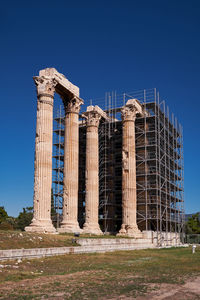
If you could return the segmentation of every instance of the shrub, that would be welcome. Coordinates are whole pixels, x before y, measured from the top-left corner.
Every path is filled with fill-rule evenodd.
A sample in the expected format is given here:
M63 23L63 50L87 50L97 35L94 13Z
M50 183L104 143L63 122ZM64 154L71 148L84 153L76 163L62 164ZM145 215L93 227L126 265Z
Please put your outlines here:
M11 225L8 221L4 221L0 223L0 230L5 230L5 231L9 230L13 230L14 228L12 224Z

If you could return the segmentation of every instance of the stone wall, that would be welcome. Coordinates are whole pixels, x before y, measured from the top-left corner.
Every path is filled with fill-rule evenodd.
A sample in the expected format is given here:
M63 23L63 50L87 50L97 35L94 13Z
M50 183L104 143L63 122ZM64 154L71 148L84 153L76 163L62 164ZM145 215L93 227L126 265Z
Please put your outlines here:
M75 242L81 246L69 247L64 247L42 248L24 249L20 249L0 250L0 260L10 260L26 258L26 259L46 257L58 255L72 254L93 253L98 253L114 251L137 250L142 249L157 248L157 238L154 231L145 232L147 238L143 239L134 239L130 238L128 239L124 238L108 239L101 238L89 239L77 239ZM162 248L174 246L186 246L181 244L179 239L175 239L175 234L172 235L171 243L169 242L162 246Z
M71 254L92 253L97 253L113 251L129 250L133 250L151 248L156 248L148 239L127 239L123 238L123 239L117 238L119 239L79 239L75 241L82 246L68 247L64 247L44 248L22 249L0 250L0 260L18 259L25 258L36 258L52 256L57 255Z
M143 231L143 236L146 240L147 239L153 243L154 245L162 247L169 246L177 246L182 245L181 239L180 237L180 233L170 232L165 232L147 231Z

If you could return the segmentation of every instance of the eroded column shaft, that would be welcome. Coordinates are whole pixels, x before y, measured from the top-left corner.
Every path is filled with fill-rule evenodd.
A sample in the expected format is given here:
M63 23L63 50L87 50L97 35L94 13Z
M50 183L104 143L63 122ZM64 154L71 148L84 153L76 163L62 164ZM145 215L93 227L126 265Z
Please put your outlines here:
M98 154L98 128L93 126L88 126L87 129L86 140L87 138L86 145L86 223L89 224L98 224L98 207L99 189L98 168L99 155Z
M37 117L36 139L35 144L35 158L34 193L34 217L38 220L50 220L51 200L51 191L52 169L52 133L53 110L53 106L45 101L49 101L48 97L43 96L41 100L45 102L38 102Z
M26 231L51 232L55 232L55 229L52 224L51 217L51 196L52 174L52 146L53 124L53 99L54 89L48 81L45 85L42 81L43 87L48 85L49 93L40 93L40 83L38 78L35 83L39 86L38 89L37 118L36 129L35 147L34 178L34 214L33 219L31 225L25 228Z
M131 104L126 106L122 110L123 137L122 148L122 225L119 234L129 235L131 236L140 237L141 233L138 229L136 219L136 209L137 205L136 188L136 166L135 143L135 122L137 110L135 106Z
M86 205L85 212L86 216L85 221L83 228L84 232L94 234L102 234L98 221L99 205L99 142L98 131L100 119L103 117L105 120L108 116L97 106L88 106L86 112L82 114L86 119L86 127L87 125L86 134L86 171L85 175L86 179L86 194L85 201Z
M123 151L122 155L123 159L122 176L122 190L123 212L123 222L125 226L129 226L133 227L134 225L137 229L136 220L136 170L135 147L135 121L123 121Z
M80 230L78 222L78 186L79 152L79 113L81 102L77 99L76 99L66 104L65 109L66 112L65 117L65 128L64 151L64 167L63 190L63 220L61 224L60 232L79 232Z
M99 226L98 221L99 197L99 160L98 137L98 125L99 121L97 118L97 123L92 125L88 124L87 126L86 141L86 200L85 198L86 206L86 216L85 223L83 228L84 232L96 234L100 234L102 233Z
M64 159L64 177L63 181L64 185L63 204L63 220L62 224L66 223L72 225L78 225L77 219L78 209L78 141L79 137L78 126L78 114L74 113L67 113L65 117L65 136Z

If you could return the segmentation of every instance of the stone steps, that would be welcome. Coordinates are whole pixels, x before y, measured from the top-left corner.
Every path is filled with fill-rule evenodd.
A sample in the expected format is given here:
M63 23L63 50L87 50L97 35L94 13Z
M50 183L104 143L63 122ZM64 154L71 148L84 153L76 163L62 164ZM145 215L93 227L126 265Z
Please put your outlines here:
M136 245L151 244L150 240L148 238L144 239L140 238L115 238L111 239L107 238L82 238L76 240L78 244L82 245L80 246L98 245L104 245L102 246L111 245Z
M0 250L0 260L8 260L19 259L28 258L26 259L45 257L57 255L73 254L90 253L100 253L114 251L136 250L139 249L156 248L152 243L150 243L148 239L80 239L76 241L82 246L70 247L64 247L42 248L24 249L20 249Z

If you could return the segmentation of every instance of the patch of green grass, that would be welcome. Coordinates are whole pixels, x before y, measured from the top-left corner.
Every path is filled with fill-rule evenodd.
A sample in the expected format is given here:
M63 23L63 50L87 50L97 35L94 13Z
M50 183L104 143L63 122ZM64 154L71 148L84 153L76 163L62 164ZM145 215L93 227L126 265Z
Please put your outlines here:
M183 284L187 278L200 275L200 249L194 254L192 254L191 248L174 248L172 249L153 249L129 251L122 251L109 253L70 255L58 256L40 259L26 260L19 264L19 269L13 269L14 262L9 262L10 267L2 269L5 271L0 273L0 280L6 287L6 281L12 281L13 286L5 291L9 296L15 288L15 293L20 289L19 296L28 296L27 289L31 289L31 295L37 299L41 299L42 295L47 298L51 295L55 296L62 292L65 299L99 299L112 296L114 299L120 295L125 295L131 297L144 294L150 290L153 283L157 287L160 283ZM24 277L32 279L27 281L24 290L19 286ZM2 264L8 264L7 261ZM14 283L17 279L17 284Z
M62 283L58 281L54 281L56 282L53 282L54 287L59 287L61 284Z

